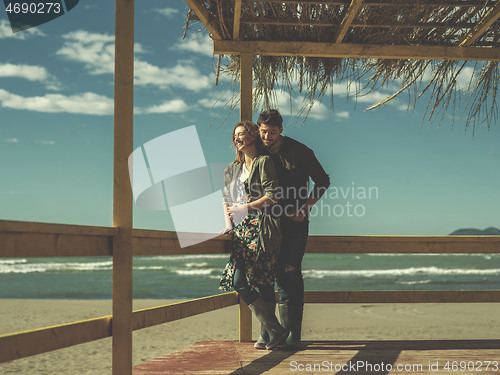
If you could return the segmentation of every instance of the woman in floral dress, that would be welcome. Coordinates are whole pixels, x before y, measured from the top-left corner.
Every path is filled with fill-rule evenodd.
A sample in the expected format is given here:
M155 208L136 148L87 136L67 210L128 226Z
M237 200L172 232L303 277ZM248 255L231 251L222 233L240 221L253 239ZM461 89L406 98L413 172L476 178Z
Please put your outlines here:
M259 349L274 349L286 335L286 331L279 323L274 313L275 299L274 289L276 265L281 238L279 219L272 215L273 204L279 200L278 182L273 161L268 155L264 155L264 148L260 139L258 126L249 121L237 123L233 131L233 144L236 149L236 160L227 167L224 173L225 186L224 191L224 209L226 220L226 231L233 233L231 255L220 282L220 289L228 291L234 288L262 323L261 336L254 346Z

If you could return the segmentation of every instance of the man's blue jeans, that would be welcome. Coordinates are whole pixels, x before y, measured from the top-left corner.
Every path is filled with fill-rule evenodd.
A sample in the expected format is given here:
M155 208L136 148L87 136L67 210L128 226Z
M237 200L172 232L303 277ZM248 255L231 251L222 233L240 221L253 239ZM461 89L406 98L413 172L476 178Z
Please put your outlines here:
M245 267L242 261L238 261L236 264L235 271L233 277L233 287L238 293L247 305L253 304L260 296L267 302L271 302L275 301L274 286L272 285L258 285L259 293L249 285L247 280Z
M300 222L288 220L282 217L281 222L282 242L280 250L277 271L277 288L279 296L279 303L290 303L296 305L302 305L304 300L304 284L302 272L302 260L305 252L307 241L309 225L309 221L305 220Z

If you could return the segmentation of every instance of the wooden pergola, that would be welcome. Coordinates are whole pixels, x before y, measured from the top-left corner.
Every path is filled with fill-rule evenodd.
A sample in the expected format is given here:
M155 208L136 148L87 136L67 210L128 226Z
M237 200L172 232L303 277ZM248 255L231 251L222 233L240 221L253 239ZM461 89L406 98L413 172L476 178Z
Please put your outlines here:
M462 0L324 0L218 0L214 1L186 0L190 7L207 28L213 38L215 54L235 54L248 53L261 55L338 57L355 58L465 60L479 60L500 61L500 51L498 38L500 10L500 1ZM327 20L317 19L315 13L306 11L312 6L329 7L329 13L336 15L334 19ZM280 7L284 4L298 5L302 12L294 17L280 18ZM329 28L333 33L333 39L327 43L313 41L316 29ZM377 8L377 13L390 15L382 23L370 20L364 9ZM282 38L278 41L269 41L274 26L283 27L283 34L292 34L291 38ZM252 39L240 37L242 26L250 26L259 37ZM450 18L456 12L460 12L462 19L458 21L434 21L430 19L439 13L442 18ZM220 15L220 10L223 4L234 4L232 8L232 25L227 20L231 18L231 14ZM293 32L299 28L308 28L302 35L311 35L308 40L293 38ZM421 21L409 24L400 22L403 13L413 12L412 18ZM396 30L402 30L407 36L406 43L395 43ZM379 33L380 43L363 41L363 35L373 35ZM253 5L243 13L241 4L249 4Z
M250 119L247 107L251 107L250 93L252 81L266 96L278 83L279 77L288 85L292 76L287 71L295 70L301 78L299 91L302 91L302 77L308 66L308 59L312 61L309 81L318 72L328 80L340 72L340 60L356 61L356 70L361 65L377 71L377 79L370 82L393 81L396 77L402 81L405 89L424 76L424 64L430 61L443 62L478 61L483 63L474 71L479 75L487 66L494 77L482 87L474 87L475 83L469 82L469 92L474 95L475 107L467 117L467 123L481 111L495 117L497 110L495 99L499 83L497 66L500 59L500 1L494 0L214 0L185 0L189 6L188 22L200 20L208 31L213 41L213 51L219 58L223 55L230 56L233 63L231 74L236 82L241 77L241 109L246 119ZM441 65L437 76L433 76L434 85L449 85L451 77L461 69L460 64ZM450 102L453 90L438 87L431 107L444 106ZM320 84L307 86L308 95L314 101L323 94L316 95ZM490 89L492 104L486 104L484 99ZM262 62L267 61L269 66L262 68ZM323 69L316 70L318 65L323 65ZM420 66L413 61L421 61Z

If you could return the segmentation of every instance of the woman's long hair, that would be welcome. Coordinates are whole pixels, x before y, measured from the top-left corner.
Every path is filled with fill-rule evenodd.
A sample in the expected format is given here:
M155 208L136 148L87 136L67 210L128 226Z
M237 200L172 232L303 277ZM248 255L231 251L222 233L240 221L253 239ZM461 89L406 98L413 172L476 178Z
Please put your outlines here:
M232 134L232 144L234 148L235 146L236 152L236 157L235 162L242 163L245 161L244 153L236 148L235 143L235 131L239 126L243 126L245 128L249 135L255 137L255 144L258 154L265 154L266 152L262 140L260 136L259 127L251 121L240 121L234 128Z

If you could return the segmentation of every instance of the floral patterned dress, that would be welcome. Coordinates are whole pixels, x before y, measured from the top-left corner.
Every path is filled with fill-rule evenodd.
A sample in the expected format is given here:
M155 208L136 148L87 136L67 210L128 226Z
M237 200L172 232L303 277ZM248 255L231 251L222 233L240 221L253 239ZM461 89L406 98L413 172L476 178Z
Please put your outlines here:
M237 262L243 262L246 273L248 284L257 291L260 285L274 285L276 270L276 254L272 251L265 251L259 239L259 226L263 213L258 211L256 212L249 212L241 223L233 227L232 248L230 258L223 272L220 282L219 289L226 291L232 290L232 284L235 268ZM238 184L238 203L244 204L249 202L250 196L248 193L248 180L243 183Z

